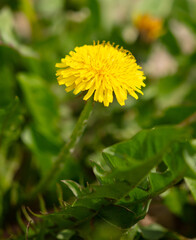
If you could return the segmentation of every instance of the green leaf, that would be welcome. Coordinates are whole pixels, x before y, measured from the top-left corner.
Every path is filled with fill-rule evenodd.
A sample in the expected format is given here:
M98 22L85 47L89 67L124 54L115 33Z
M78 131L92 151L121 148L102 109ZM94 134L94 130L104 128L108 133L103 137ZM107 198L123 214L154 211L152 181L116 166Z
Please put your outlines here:
M71 180L63 182L69 187L76 197L72 205L68 205L58 212L43 216L43 219L50 222L51 226L57 224L59 228L71 228L79 225L84 222L100 217L111 224L116 226L121 229L127 229L146 216L151 198L170 187L185 176L191 175L190 168L187 164L184 158L184 150L188 150L187 146L189 146L186 141L190 137L190 133L189 129L172 126L163 126L152 129L143 130L137 134L130 140L116 144L104 150L103 153L104 158L100 166L99 163L94 165L95 171L101 181L100 184L91 184L84 188ZM165 164L165 170L160 172L154 168L160 163Z
M181 22L186 24L194 33L196 33L195 26L196 28L195 14L194 16L193 10L195 6L195 3L191 1L190 2L186 0L175 0L174 4L173 5L173 17L177 20Z
M172 32L168 29L166 33L160 37L161 42L162 42L171 54L175 56L179 55L181 52L180 46L179 45L175 37Z
M1 219L4 207L3 206L3 200L4 194L9 188L16 186L13 182L15 175L18 170L20 162L21 161L16 154L19 152L17 150L15 154L14 148L21 132L21 125L22 125L24 121L23 114L19 100L16 98L8 107L4 109L0 109L0 225L1 223Z
M166 96L166 97L170 94L174 94L174 91L181 85L184 80L185 79L181 79L180 77L182 73L181 72L179 73L167 76L160 78L157 84L158 89L159 97L162 96Z
M66 229L64 230L63 230L59 233L58 234L56 238L60 240L68 240L76 233L72 230Z
M196 106L195 104L192 104L188 105L184 105L174 106L167 109L162 113L162 116L154 120L154 125L178 124L182 122L182 121L190 116L195 112L196 112Z
M66 208L58 212L50 214L44 215L42 217L43 219L52 221L52 225L57 224L59 224L59 226L63 226L65 228L69 228L74 226L82 222L92 218L95 214L96 213L94 210L84 207L80 206L76 206L72 207L73 206L67 206Z
M70 190L71 190L75 197L79 197L81 194L81 190L82 190L80 185L75 182L71 180L62 180L63 183L67 185Z
M88 6L91 12L93 17L92 17L90 22L89 22L90 24L90 28L91 26L93 30L93 28L99 29L100 25L100 4L98 0L88 0Z
M170 189L165 193L164 192L163 197L165 205L169 208L169 210L177 216L182 218L183 220L184 211L184 207L188 199L187 192L182 189L178 187L174 187Z
M187 146L187 144L179 143L175 143L172 148L171 152L170 152L165 155L163 160L167 167L166 171L161 172L157 171L152 172L147 176L146 180L148 183L148 187L145 189L141 186L140 185L135 188L131 191L130 190L128 201L131 202L144 201L144 200L152 198L154 196L159 194L169 188L176 183L186 176L196 177L193 172L190 168L185 159L185 157L184 152ZM193 158L192 161L194 161Z
M190 132L188 129L184 129L172 126L165 127L159 127L148 130L144 130L135 135L131 140L116 144L104 150L103 154L105 161L105 167L103 161L100 168L96 163L94 166L94 171L101 181L102 185L91 188L94 190L89 195L89 197L104 197L104 195L110 198L119 199L126 196L126 191L128 195L122 202L132 202L143 201L157 195L173 185L185 176L194 176L194 173L187 162L185 154L185 150L191 146L185 142L190 136ZM150 171L162 161L165 165L165 169L162 173L157 170ZM191 164L195 161L189 157Z
M32 159L34 160L37 167L41 170L41 174L46 174L46 173L51 166L52 166L54 157L59 154L60 148L59 144L54 142L53 139L49 139L48 137L43 134L39 132L35 125L32 124L28 127L23 130L21 137L24 143L31 151L35 157L35 158Z
M89 194L85 193L86 197L92 199L103 198L114 199L116 200L122 197L127 191L128 193L131 188L131 186L129 183L120 181L118 182L109 183L98 185L90 185L88 188L88 193Z
M193 105L196 101L196 93L195 95L196 88L196 84L192 84L194 85L191 85L191 87L185 98L185 101L189 103L193 103ZM196 59L196 55L194 56L195 58L193 59Z
M18 98L16 97L10 105L5 109L1 109L0 112L0 142L2 147L3 143L5 145L9 145L10 143L18 138L21 131L21 126L24 120L23 113L23 109L22 111L21 105Z
M99 217L100 216L105 220L110 223L115 225L123 229L127 229L134 225L136 223L143 218L144 218L147 212L148 208L144 208L143 205L143 204L142 204L135 206L133 205L128 207L117 205L111 205L103 207L101 209L99 213Z
M196 149L191 145L190 144L190 148L185 151L184 154L185 159L186 163L189 168L190 176L188 177L196 177Z
M103 151L103 156L107 165L111 168L101 177L102 181L110 179L112 181L116 180L121 181L125 180L135 186L148 174L150 170L160 163L163 159L163 157L167 152L171 150L171 146L176 142L184 140L185 141L190 134L184 129L173 127L159 127L149 130L144 130L135 135L132 139L112 146L108 148Z
M0 107L4 108L5 107L6 107L13 101L15 96L14 95L14 87L15 87L13 74L11 66L10 66L3 64L0 67L0 86L1 84L0 93L0 97L1 95L0 102Z
M137 239L136 236L138 232L138 225L136 224L123 234L120 240L132 240Z
M8 8L2 8L0 12L0 30L1 38L5 43L13 45L17 44L15 37L13 32L14 22L13 16L11 10ZM6 25L5 23L6 21Z
M142 238L142 239L151 240L159 240L165 239L180 240L184 238L184 237L179 235L172 231L170 231L162 226L156 223L154 223L147 226L139 226L138 232L139 232Z
M46 83L39 76L26 74L19 74L17 77L23 93L27 109L33 121L29 126L25 128L22 135L22 139L35 156L34 160L36 163L37 167L41 170L41 174L45 175L48 170L52 165L54 157L57 155L60 150L61 142L57 126L58 120L58 110L56 105L56 101L54 96L51 92Z
M167 232L167 230L163 227L160 225L156 224L152 224L152 225L144 227L140 227L141 231L142 236L143 234L144 239L151 240L157 240L162 239Z
M20 73L17 77L23 92L26 101L27 107L36 125L36 127L39 131L41 133L45 136L52 142L57 143L59 142L57 129L58 113L58 112L54 96L53 95L46 84L39 76L28 74L24 74Z
M193 196L193 197L195 200L196 202L196 179L186 178L185 179L186 183L188 186L188 187L190 190Z

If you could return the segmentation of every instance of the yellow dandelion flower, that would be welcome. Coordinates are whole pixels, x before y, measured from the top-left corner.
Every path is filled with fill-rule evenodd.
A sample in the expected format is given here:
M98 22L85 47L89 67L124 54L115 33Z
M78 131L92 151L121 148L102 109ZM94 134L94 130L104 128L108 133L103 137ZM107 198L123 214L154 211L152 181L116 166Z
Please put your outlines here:
M162 35L163 31L163 20L152 16L148 14L144 14L142 15L138 15L134 21L136 28L138 29L143 40L147 42L151 42L155 40Z
M67 92L74 90L73 93L76 94L83 91L87 91L83 99L88 100L94 93L94 101L103 102L104 106L109 106L109 104L113 102L113 91L115 94L116 98L120 105L125 105L125 101L127 98L127 94L129 94L135 98L138 99L137 93L143 94L141 90L141 86L145 86L144 81L145 77L139 65L137 65L136 60L130 52L109 43L104 42L100 44L94 42L94 45L85 45L81 47L77 47L62 59L61 58L61 63L57 63L56 67L61 68L56 73L59 85L65 85Z

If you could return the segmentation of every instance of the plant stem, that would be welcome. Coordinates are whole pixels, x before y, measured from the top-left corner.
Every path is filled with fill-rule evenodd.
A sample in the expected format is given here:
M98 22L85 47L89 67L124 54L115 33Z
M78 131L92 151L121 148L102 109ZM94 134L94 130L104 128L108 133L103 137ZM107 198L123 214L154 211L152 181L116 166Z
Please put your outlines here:
M87 102L84 108L81 113L79 118L73 131L68 142L64 145L56 159L52 167L48 172L41 180L39 183L26 198L26 201L35 197L40 193L45 191L46 189L50 184L49 184L54 178L56 174L60 172L63 168L65 164L66 157L73 152L76 145L80 139L85 129L90 115L92 111L92 104L93 100L91 97Z

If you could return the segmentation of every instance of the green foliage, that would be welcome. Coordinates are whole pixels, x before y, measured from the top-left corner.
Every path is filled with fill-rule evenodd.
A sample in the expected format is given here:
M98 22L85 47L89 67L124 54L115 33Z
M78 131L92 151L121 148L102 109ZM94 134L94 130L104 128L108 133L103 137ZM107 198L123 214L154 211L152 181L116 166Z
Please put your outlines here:
M195 72L196 48L195 44L196 14L196 5L194 0L143 0L139 1L119 0L111 1L99 0L42 0L38 1L19 0L15 1L1 1L0 6L0 176L0 239L56 239L73 240L77 239L94 240L142 240L191 239L196 237L195 223L196 197L196 94ZM147 78L144 93L137 101L129 97L124 107L119 106L115 100L108 109L98 103L94 103L93 110L87 125L87 120L90 114L91 104L86 107L81 117L79 117L85 104L81 97L65 92L63 88L57 84L54 64L76 47L85 44L92 44L93 40L114 42L131 51L143 69ZM145 41L133 22L138 14L150 14L163 20L162 36L151 42ZM161 219L161 213L166 220ZM156 210L157 205L161 207Z
M189 178L191 179L187 178L185 179L188 186L190 190L191 191L194 198L196 201L196 180L194 179L193 179Z
M151 130L144 130L138 133L131 140L117 144L108 148L103 151L104 160L100 163L96 162L94 168L94 172L100 182L96 184L91 184L86 187L83 187L76 183L69 180L63 181L72 192L75 197L74 201L71 205L65 203L58 212L50 214L46 214L41 217L43 221L51 227L54 226L61 232L64 228L77 230L81 228L83 223L89 221L97 222L100 218L111 224L116 226L121 229L128 229L145 216L148 210L149 204L151 199L181 180L185 176L193 176L196 180L196 174L191 172L183 154L189 147L187 141L190 136L188 129L173 127L159 127ZM168 167L163 172L154 169L162 162ZM161 231L160 234L154 235L154 239L158 239L165 233ZM143 234L150 234L148 228ZM142 154L144 151L146 154Z

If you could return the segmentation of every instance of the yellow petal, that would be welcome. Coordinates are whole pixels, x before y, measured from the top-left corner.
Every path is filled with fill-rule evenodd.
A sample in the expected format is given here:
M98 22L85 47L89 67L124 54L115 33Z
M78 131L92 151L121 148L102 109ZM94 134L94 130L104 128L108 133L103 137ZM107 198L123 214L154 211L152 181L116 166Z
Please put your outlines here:
M95 89L94 88L90 88L87 93L84 97L83 100L87 100L91 97L94 92Z

